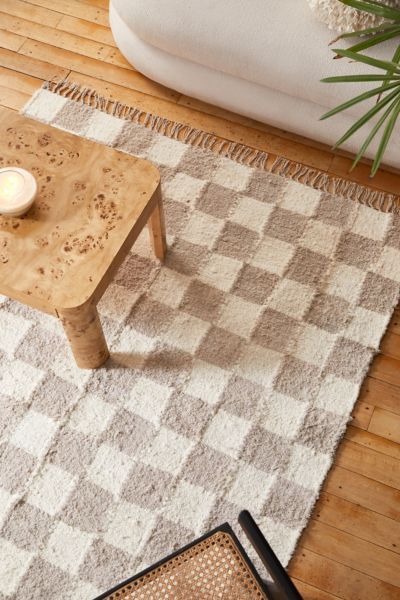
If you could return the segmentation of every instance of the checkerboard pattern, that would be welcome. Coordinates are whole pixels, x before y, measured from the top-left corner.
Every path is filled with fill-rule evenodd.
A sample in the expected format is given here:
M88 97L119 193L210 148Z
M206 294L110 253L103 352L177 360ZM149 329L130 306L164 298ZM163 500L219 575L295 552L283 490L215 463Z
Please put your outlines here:
M77 370L57 321L2 297L0 301L0 579L0 598L89 599L227 519L233 524L241 508L249 508L282 561L287 563L315 502L367 370L398 299L400 280L400 218L342 199L192 147L46 91L39 92L25 111L28 115L152 160L161 169L167 221L169 253L164 267L154 262L145 232L140 238L98 307L113 356L104 368L91 372Z

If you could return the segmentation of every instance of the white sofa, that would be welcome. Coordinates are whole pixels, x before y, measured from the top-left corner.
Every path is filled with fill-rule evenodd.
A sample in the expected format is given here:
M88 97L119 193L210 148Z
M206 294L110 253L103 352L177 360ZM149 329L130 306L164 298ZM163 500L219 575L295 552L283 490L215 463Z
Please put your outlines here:
M305 0L110 0L110 19L112 31L117 44L124 56L140 71L152 79L180 92L283 129L332 145L372 104L374 100L362 103L326 121L318 120L322 114L348 98L367 89L366 84L322 84L319 79L330 75L369 71L369 67L349 63L346 59L334 60L328 44L336 35L324 25L315 21ZM400 127L397 126L385 156L385 163L400 168ZM344 149L355 153L367 134L364 129L346 143ZM381 47L376 54L389 58L394 52L394 42L388 42L385 48ZM372 145L367 156L372 156L376 145Z

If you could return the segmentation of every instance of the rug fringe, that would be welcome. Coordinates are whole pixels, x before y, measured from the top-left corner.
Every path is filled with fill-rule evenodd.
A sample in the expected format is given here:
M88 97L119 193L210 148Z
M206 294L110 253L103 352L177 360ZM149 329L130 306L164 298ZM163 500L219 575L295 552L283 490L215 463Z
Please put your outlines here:
M368 206L379 211L400 214L400 196L370 188L345 179L329 175L325 172L285 158L280 156L276 157L272 164L268 164L269 154L246 145L227 141L206 132L175 121L170 120L102 96L93 89L88 88L67 79L57 81L48 81L43 84L42 88L74 101L82 103L116 117L138 124L167 137L180 141L191 146L207 150L245 165L267 171L301 183L318 190L349 199Z

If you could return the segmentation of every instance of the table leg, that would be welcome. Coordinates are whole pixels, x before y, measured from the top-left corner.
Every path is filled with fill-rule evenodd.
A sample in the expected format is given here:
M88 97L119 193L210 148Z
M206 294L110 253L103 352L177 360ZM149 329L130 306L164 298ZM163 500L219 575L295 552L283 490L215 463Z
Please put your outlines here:
M85 305L85 306L73 309L64 309L62 310L56 309L67 336L76 362L78 367L85 369L93 369L102 365L109 358L109 352L100 321L96 306L92 305Z
M166 243L166 237L164 213L160 189L158 189L156 193L158 197L157 203L148 221L150 236L155 255L159 260L164 261L167 248Z

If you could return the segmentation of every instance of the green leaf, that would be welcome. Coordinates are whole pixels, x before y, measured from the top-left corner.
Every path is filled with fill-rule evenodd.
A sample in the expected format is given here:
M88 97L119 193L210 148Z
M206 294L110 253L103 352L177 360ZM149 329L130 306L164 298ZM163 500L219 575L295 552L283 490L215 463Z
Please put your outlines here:
M386 32L380 35L376 35L371 38L365 40L347 49L353 52L357 52L368 49L374 46L384 42L390 39L400 36L400 27L396 27L396 28L388 32Z
M399 45L396 50L393 56L392 61L393 63L398 64L399 64L400 60L400 45ZM390 71L390 73L393 73L393 71Z
M382 85L378 87L363 93L351 99L329 111L320 117L320 120L324 120L338 113L351 107L360 102L370 98L381 93L382 89ZM386 91L395 88L399 88L396 93L400 92L400 85L398 81L396 81L390 84L389 84L384 87L384 91Z
M367 64L373 67L386 70L385 71L393 69L393 71L400 75L400 70L398 67L398 65L390 61L385 61L381 60L348 50L344 49L332 49L337 55L346 57L355 61Z
M400 75L382 75L362 74L357 75L335 76L325 78L321 80L321 82L328 83L334 83L345 82L349 83L356 82L363 82L386 81L400 81Z
M345 134L339 139L333 147L333 149L337 149L340 146L359 129L366 123L385 106L395 98L395 97L400 95L400 89L397 89L376 104L347 130Z
M372 0L339 0L344 4L351 7L388 19L399 20L400 18L400 12L398 9L389 7L379 2Z
M397 103L399 98L396 98L390 105L388 109L384 113L379 120L372 129L358 152L350 170L351 172L355 168L363 156L373 139L388 117Z
M396 64L399 64L400 60L400 45L399 45L396 50L393 56L392 62ZM388 80L393 76L393 70L391 69L386 72L387 81ZM378 97L378 101L380 100L381 94ZM385 84L384 82L382 85L382 89L385 85Z
M355 31L344 33L340 35L329 43L330 46L337 41L341 39L345 39L353 37L359 37L363 36L372 35L399 27L397 23L383 23L379 26L373 27Z
M386 149L399 115L400 113L400 99L398 99L397 103L389 120L387 124L372 166L371 177L375 175L381 163Z

